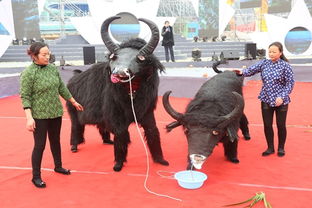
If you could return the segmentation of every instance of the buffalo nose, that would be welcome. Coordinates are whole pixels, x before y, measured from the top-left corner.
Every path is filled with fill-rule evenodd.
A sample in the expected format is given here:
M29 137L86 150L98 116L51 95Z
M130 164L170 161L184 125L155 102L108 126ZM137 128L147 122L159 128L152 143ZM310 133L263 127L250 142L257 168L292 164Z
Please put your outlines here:
M196 154L191 154L190 157L192 164L196 169L201 169L202 166L206 159L206 157L202 155Z
M127 67L122 67L118 66L120 67L115 67L112 71L113 74L118 74L120 76L124 76L122 77L126 76L129 76L130 74L130 73Z
M130 73L128 69L125 69L123 70L124 74L125 74L129 77L130 77Z

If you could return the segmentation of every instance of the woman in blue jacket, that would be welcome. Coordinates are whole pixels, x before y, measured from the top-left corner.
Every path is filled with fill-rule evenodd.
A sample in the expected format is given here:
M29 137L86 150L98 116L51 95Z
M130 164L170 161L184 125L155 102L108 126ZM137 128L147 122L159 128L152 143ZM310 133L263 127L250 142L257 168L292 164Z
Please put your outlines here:
M257 73L261 73L261 78L263 84L260 93L258 97L261 102L261 108L264 127L264 131L268 147L262 154L262 156L267 156L272 154L275 152L274 145L273 116L275 111L276 117L276 121L278 132L278 146L277 155L281 157L285 156L285 150L284 148L287 134L286 125L286 120L288 108L288 105L291 101L289 96L294 86L294 79L292 67L283 53L283 45L279 42L273 42L268 49L269 59L265 59L245 69L236 71L236 73L245 77L251 76Z

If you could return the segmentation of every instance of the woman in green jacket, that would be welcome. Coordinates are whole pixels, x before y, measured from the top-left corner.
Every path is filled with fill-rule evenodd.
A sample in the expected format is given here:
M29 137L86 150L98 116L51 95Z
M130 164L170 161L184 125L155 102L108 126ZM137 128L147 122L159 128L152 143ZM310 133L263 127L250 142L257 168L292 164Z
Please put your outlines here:
M63 107L59 97L62 96L65 100L69 100L75 107L77 110L82 111L83 107L77 102L75 100L61 79L58 69L55 65L49 64L50 52L47 44L40 42L35 42L30 47L27 52L34 62L21 73L20 86L20 92L22 103L26 116L26 129L33 132L34 140L34 147L32 153L32 172L33 176L32 181L35 186L41 188L46 187L46 183L41 179L41 163L46 141L48 135L55 166L54 171L62 174L69 175L71 171L62 167L61 152L60 135L63 111Z

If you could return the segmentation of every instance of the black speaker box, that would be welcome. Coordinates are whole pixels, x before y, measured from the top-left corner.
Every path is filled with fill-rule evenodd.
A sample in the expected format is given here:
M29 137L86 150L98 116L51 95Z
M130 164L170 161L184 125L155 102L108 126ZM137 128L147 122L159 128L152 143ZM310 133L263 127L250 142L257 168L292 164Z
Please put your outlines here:
M245 48L245 57L248 58L250 57L248 56L252 56L249 58L256 59L257 51L256 43L246 43Z
M83 51L84 65L94 64L95 62L95 47L93 46L85 46L84 48L83 46Z

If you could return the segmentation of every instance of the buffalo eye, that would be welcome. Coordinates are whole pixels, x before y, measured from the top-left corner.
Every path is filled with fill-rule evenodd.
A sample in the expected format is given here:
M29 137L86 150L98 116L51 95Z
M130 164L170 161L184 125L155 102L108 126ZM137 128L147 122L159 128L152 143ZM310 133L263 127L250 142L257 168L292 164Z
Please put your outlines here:
M190 129L185 128L184 131L185 134L188 134L189 130Z
M141 55L138 55L137 58L139 62L141 62L145 61L145 57Z
M212 134L216 136L219 135L219 132L214 130L213 129Z
M114 60L118 57L113 53L109 56L110 60Z

